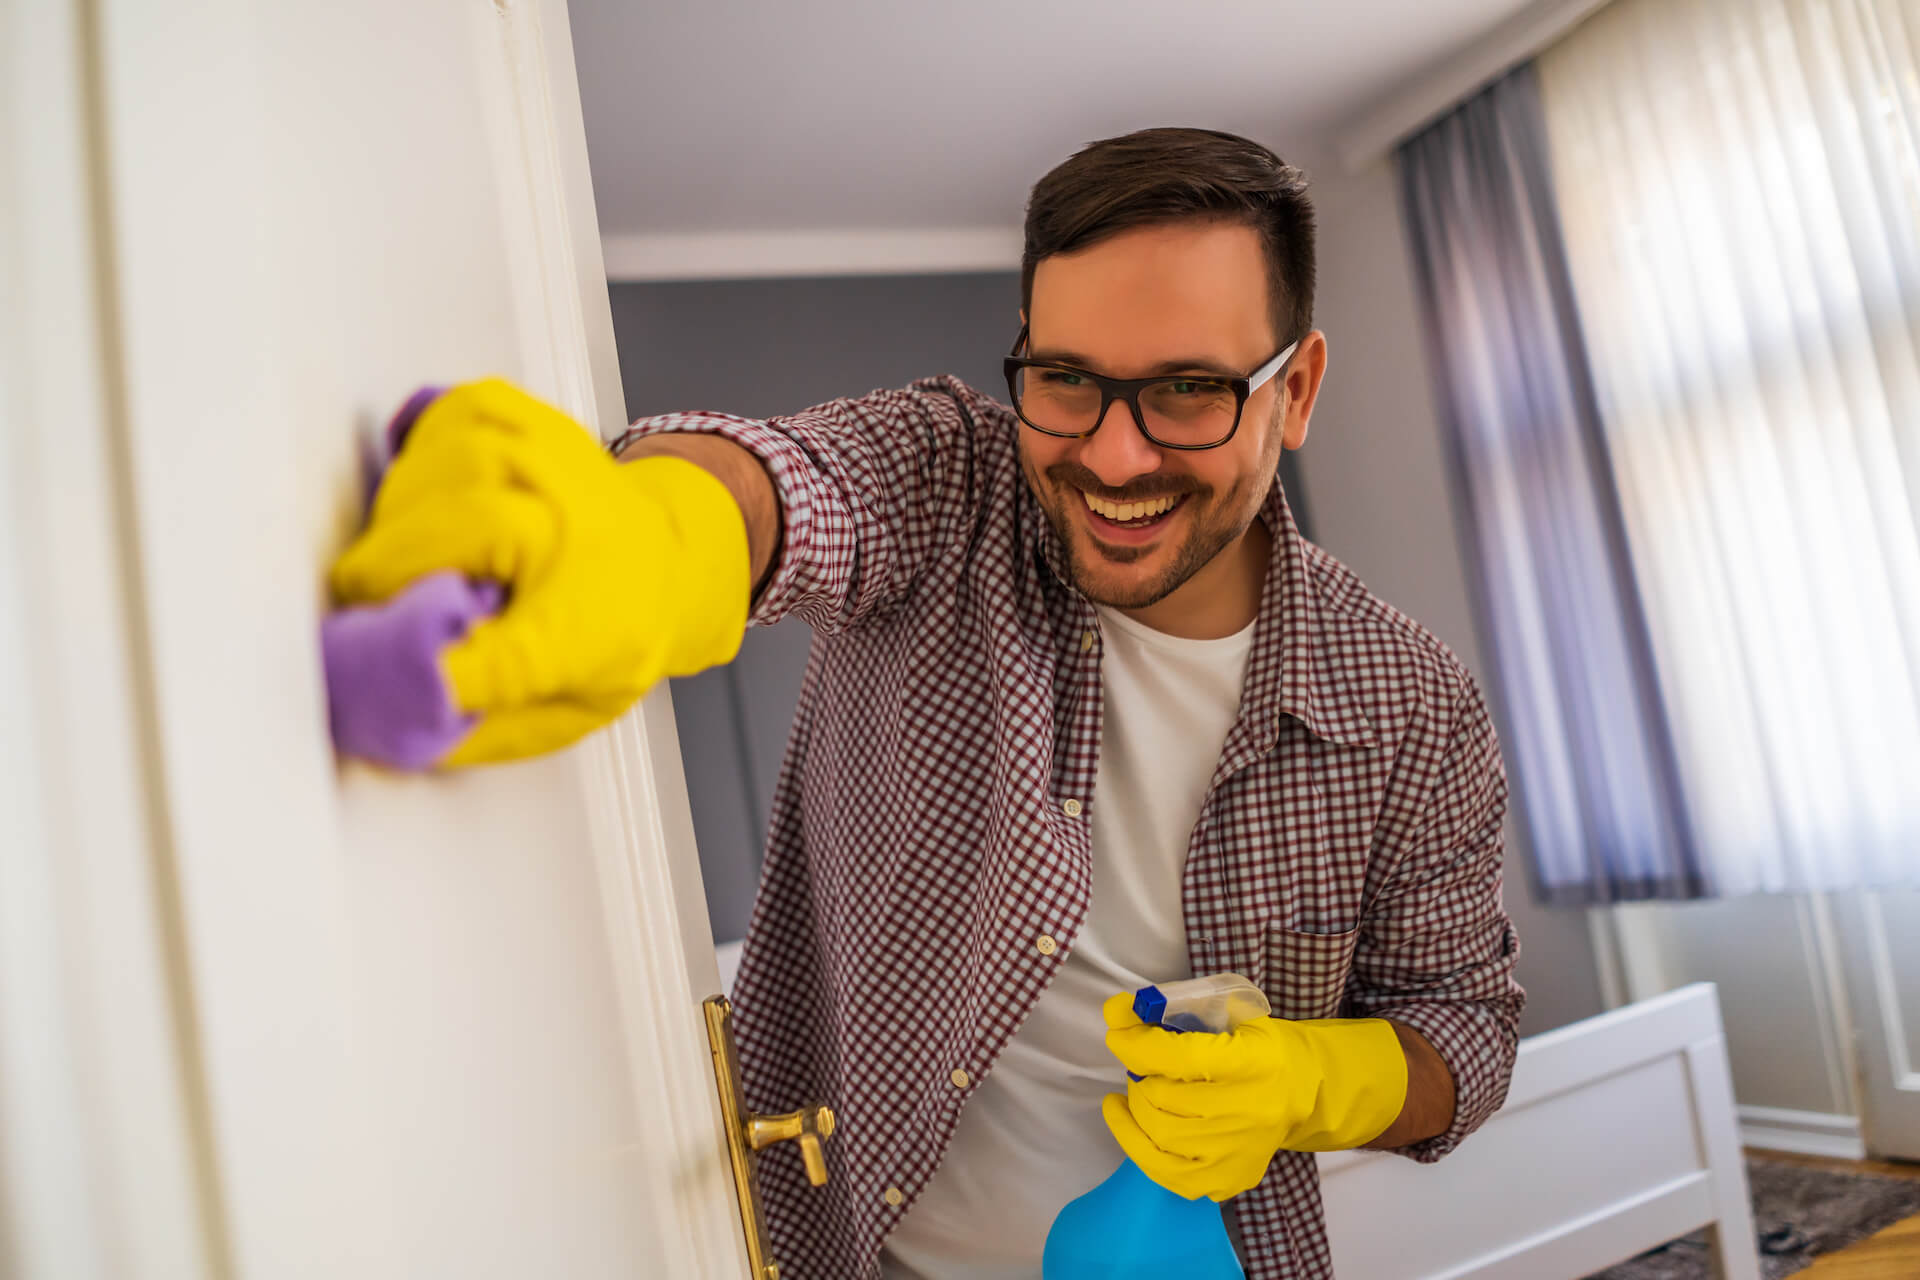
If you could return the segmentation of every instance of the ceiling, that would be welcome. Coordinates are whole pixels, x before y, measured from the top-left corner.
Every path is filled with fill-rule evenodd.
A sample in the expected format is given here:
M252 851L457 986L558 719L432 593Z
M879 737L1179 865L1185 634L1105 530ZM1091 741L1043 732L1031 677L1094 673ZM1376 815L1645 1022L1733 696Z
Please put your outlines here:
M1531 0L838 0L572 0L572 29L601 225L607 235L1018 226L1034 179L1088 141L1149 125L1190 123L1256 137L1299 164L1331 166L1335 132L1426 69L1453 57L1533 4Z

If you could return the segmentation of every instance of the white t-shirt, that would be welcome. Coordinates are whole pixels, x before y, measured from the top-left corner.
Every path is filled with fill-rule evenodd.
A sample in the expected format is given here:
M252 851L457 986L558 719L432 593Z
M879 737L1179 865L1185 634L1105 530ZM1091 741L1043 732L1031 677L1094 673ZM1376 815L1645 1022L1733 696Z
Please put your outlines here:
M1116 992L1190 976L1180 891L1188 844L1228 733L1237 717L1254 625L1224 639L1190 640L1166 635L1101 606L1103 721L1091 819L1092 903L1084 928L1048 989L965 1106L942 1164L886 1244L881 1271L888 1280L1039 1280L1044 1240L1060 1207L1097 1185L1118 1167L1123 1156L1100 1115L1101 1097L1124 1088L1125 1072L1105 1049L1101 1004Z

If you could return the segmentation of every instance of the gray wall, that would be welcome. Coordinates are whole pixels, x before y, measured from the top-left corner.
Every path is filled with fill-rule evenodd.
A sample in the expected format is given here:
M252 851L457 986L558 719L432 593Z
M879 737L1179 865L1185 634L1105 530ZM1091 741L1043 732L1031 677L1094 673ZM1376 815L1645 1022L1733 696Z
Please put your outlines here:
M1329 369L1303 457L1303 470L1314 497L1318 542L1353 568L1375 593L1429 627L1473 670L1499 710L1475 627L1454 519L1392 174L1382 163L1355 177L1316 174L1314 192L1321 230L1318 319L1329 340ZM1525 836L1516 820L1507 824L1507 905L1523 944L1518 976L1530 995L1521 1029L1530 1035L1600 1012L1603 1004L1585 912L1538 907L1529 892Z
M612 308L630 417L684 409L709 409L760 417L789 413L837 397L901 385L920 377L948 372L989 393L1003 386L999 364L1019 331L1019 274L994 273L628 284L611 285Z
M991 394L1005 396L999 363L1018 333L1019 275L1006 272L914 276L617 284L610 291L629 418L676 410L707 409L763 417L948 372ZM673 697L714 936L723 942L744 936L759 873L765 825L811 635L803 622L750 631L739 658L727 667L673 683ZM1283 463L1283 477L1302 528L1308 528L1307 508L1291 455Z

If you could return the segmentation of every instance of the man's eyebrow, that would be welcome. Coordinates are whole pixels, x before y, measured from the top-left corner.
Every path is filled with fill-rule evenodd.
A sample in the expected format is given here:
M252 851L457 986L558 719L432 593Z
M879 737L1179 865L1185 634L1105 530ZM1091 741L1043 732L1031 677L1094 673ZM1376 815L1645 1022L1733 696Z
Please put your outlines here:
M1183 372L1198 371L1231 378L1246 376L1246 371L1231 367L1209 357L1191 357L1164 361L1141 376L1154 377ZM1057 349L1030 351L1028 358L1045 362L1071 365L1093 372L1102 372L1093 360L1078 353Z

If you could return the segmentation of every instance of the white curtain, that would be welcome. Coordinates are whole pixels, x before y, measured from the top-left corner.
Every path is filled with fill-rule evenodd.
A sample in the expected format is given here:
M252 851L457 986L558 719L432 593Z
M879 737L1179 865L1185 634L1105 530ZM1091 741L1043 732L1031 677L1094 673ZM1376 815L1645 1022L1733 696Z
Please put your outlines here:
M1717 892L1815 890L1920 880L1920 0L1617 0L1539 60L1541 91L1567 251L1660 682L1703 861Z

